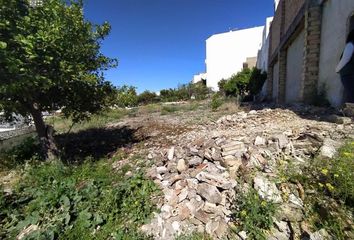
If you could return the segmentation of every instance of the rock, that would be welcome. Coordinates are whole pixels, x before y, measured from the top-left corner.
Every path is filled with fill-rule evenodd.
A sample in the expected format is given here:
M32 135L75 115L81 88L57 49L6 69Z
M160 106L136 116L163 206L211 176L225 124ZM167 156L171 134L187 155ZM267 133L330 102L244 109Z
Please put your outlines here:
M202 183L198 185L197 192L199 194L210 203L214 203L216 204L221 202L222 201L222 197L220 192L219 191L216 187L206 183Z
M182 173L188 169L188 167L184 159L180 159L177 164L177 168L178 172Z
M223 237L227 234L228 230L228 225L221 219L217 222L219 223L217 229L215 230L215 234L219 239L223 239Z
M185 205L187 204L180 204L178 207L178 217L180 221L184 221L184 220L189 218L191 216L191 212L189 208Z
M328 158L332 159L336 154L337 152L335 147L337 144L334 140L327 138L326 140L325 138L323 145L320 149L319 152L319 156L321 157Z
M196 213L197 212L203 208L204 204L205 203L201 201L197 201L196 199L191 199L191 200L186 202L186 205L189 209L192 215L195 215Z
M242 231L237 234L242 240L246 240L247 238L247 233L244 231Z
M257 136L254 143L255 146L262 146L266 145L266 139L265 139L261 137Z
M222 151L223 149L222 156L224 156L232 155L241 156L246 150L243 142L235 141L230 143L229 143L222 146Z
M284 221L293 222L299 222L303 221L304 217L303 211L299 208L298 207L291 204L282 204L279 208L279 210L277 214L277 219Z
M314 233L310 234L309 240L329 240L333 239L325 229L322 229Z
M349 112L353 110L347 110L347 114L346 115L345 110L343 111L346 117L342 117L334 114L333 115L329 115L326 119L329 123L330 122L338 124L351 124L352 122L351 117L350 119L351 112Z
M199 181L208 183L208 184L224 189L230 189L236 186L236 181L232 182L226 179L219 175L215 175L210 173L204 172L200 172L196 177Z
M174 157L175 147L171 147L168 151L168 155L167 156L168 160L171 160L169 161L173 160Z
M275 184L275 183L270 182L268 179L260 175L259 175L254 178L254 187L262 198L275 203L280 203L282 202L282 198L281 197L280 192L277 188Z
M207 234L211 235L215 232L218 227L219 223L218 222L213 220L209 220L206 225L205 227L206 233L209 233Z
M207 213L217 213L219 210L218 206L216 204L212 203L210 203L206 201L204 205L203 210L204 211Z
M289 142L287 137L283 134L278 134L273 136L273 140L275 140L277 142L280 149L284 149L288 144Z
M221 162L223 166L228 167L233 167L242 165L242 161L241 158L239 158L234 156L228 155L230 156L225 156Z
M157 167L156 170L158 174L163 174L168 172L168 169L164 166L160 166L162 167Z
M189 193L188 188L184 188L184 190L183 188L178 196L178 201L179 203L183 201L187 198L188 194Z
M198 156L195 156L191 158L188 162L189 165L192 166L196 166L202 163L203 159Z

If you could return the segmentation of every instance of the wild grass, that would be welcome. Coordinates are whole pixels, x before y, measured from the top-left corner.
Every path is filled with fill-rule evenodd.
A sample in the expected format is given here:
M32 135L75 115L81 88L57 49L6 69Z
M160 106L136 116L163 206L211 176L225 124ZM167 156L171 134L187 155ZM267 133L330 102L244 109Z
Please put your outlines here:
M11 195L6 195L0 190L0 239L14 239L25 229L35 226L34 231L29 231L25 239L108 239L113 236L117 239L149 239L140 232L138 227L149 219L150 215L155 208L152 199L159 190L153 182L145 178L143 172L136 172L131 178L124 175L129 168L123 168L118 172L112 171L111 162L106 159L94 163L89 160L83 164L76 166L66 166L60 161L36 164L27 169L25 174Z

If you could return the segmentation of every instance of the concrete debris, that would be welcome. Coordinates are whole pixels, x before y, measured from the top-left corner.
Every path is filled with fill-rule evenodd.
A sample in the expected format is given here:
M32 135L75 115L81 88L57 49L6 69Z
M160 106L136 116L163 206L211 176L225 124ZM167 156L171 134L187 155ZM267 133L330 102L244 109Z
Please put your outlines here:
M274 182L279 173L279 165L290 163L295 168L309 163L316 153L323 157L332 158L336 155L336 151L345 137L354 136L353 131L354 127L353 122L349 118L332 119L332 121L318 121L300 117L302 109L298 108L297 112L281 109L273 109L253 110L249 113L241 112L230 115L224 116L209 124L194 125L191 131L169 136L166 142L159 142L155 141L153 145L148 145L147 158L154 164L147 173L161 188L164 195L163 202L160 206L160 212L155 214L150 223L142 227L143 231L152 235L155 240L171 240L182 233L186 234L194 232L208 233L215 239L225 239L229 231L229 226L236 198L242 193L247 192L249 188L254 188L262 199L276 203L279 207L274 226L269 232L267 239L282 240L292 239L297 225L304 220L304 213L303 192L294 184L286 183L286 185ZM324 232L319 231L311 235L310 240L326 239ZM250 176L250 172L256 174L245 183L234 180L244 176ZM238 232L236 239L247 239L247 232Z

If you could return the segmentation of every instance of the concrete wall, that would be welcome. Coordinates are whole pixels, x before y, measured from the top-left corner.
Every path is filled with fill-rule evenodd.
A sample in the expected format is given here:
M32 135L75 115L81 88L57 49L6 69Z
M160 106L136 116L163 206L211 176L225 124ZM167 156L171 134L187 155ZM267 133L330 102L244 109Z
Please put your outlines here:
M206 58L207 80L207 86L212 88L214 90L218 90L218 82L222 79L226 79L242 70L246 58L256 56L261 45L262 41L262 35L264 26L236 31L234 31L218 34L212 36L206 40Z
M276 101L278 99L279 91L279 62L276 62L273 67L273 88L272 99Z
M339 75L335 72L335 68L338 63L341 54L344 48L348 27L348 20L354 11L354 0L327 0L324 4L323 9L321 39L320 61L319 84L318 83L319 88L325 85L327 92L327 97L333 106L340 106L342 101L343 93L343 89Z
M270 56L274 56L273 55L276 51L280 43L281 32L282 20L282 14L283 16L282 7L283 1L282 1L278 4L280 4L277 9L271 25L270 32L271 37L270 38L270 44L269 48L270 48L269 52Z
M294 102L299 102L301 99L300 93L301 91L301 85L303 74L303 65L304 51L305 31L303 30L290 45L287 51L287 62L286 81L285 100L287 103Z

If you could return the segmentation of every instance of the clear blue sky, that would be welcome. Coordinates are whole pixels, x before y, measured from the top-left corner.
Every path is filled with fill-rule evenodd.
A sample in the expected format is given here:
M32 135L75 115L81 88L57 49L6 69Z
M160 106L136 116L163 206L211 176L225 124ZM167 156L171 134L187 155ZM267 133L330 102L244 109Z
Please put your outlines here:
M266 17L273 16L273 0L85 0L85 17L95 23L111 22L112 30L110 35L103 43L102 50L104 54L119 59L118 68L106 71L106 79L111 81L116 86L126 84L138 87L138 93L145 90L158 91L165 88L173 88L180 84L189 82L194 74L205 71L205 40L211 35L237 28L245 28L264 25Z

